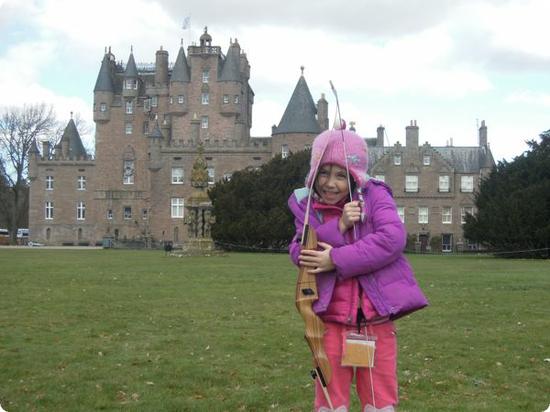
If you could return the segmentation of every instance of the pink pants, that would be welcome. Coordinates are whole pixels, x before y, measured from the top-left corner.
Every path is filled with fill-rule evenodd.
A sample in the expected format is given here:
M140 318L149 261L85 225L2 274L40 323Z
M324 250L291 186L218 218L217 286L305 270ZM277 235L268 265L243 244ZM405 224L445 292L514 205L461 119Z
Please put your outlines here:
M370 369L361 367L355 368L356 389L362 406L363 411L367 405L376 406L377 410L386 407L396 406L398 402L397 375L397 340L393 322L388 322L377 325L367 325L368 334L376 336L376 346L374 362L374 367ZM325 322L326 329L323 342L332 370L332 375L328 390L331 400L335 409L343 406L342 410L349 410L350 398L350 390L354 375L354 367L341 366L341 361L345 337L348 331L357 331L357 328L334 323ZM319 382L317 380L315 395L315 410L328 408L329 404L326 400ZM371 384L374 391L374 401L372 395Z

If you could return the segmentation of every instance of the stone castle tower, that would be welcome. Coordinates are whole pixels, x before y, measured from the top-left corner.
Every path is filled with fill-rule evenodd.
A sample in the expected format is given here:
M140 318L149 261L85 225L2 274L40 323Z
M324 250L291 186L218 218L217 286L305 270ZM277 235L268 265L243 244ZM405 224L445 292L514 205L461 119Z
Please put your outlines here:
M230 176L236 170L259 167L275 155L304 149L310 145L314 137L328 125L327 104L324 97L315 105L302 72L285 112L272 137L250 137L254 93L249 83L250 64L237 39L231 41L225 55L219 46L212 45L212 37L205 28L198 45L190 45L186 51L181 44L174 64L169 64L169 53L161 47L155 54L155 64L137 64L132 49L126 64L117 61L109 48L103 57L94 89L93 119L96 124L95 143L95 160L86 154L73 121L69 122L63 138L53 150L36 150L32 155L30 236L32 240L50 244L100 244L103 238L143 242L170 240L176 243L184 242L189 235L185 225L186 205L193 191L191 184L192 167L200 143L207 163L210 184Z

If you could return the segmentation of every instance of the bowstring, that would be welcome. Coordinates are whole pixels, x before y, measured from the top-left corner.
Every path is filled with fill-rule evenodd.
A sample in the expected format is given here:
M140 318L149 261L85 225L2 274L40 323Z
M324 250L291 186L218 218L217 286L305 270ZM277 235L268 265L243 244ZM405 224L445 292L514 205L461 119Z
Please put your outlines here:
M336 101L338 119L339 121L339 126L341 134L342 142L344 153L345 164L347 176L348 190L350 199L350 203L353 200L352 195L351 183L351 179L349 169L347 150L345 141L342 121L340 108L338 96L337 92L331 80L329 80L330 85ZM356 226L354 221L353 225L354 233L354 240L357 240L357 231Z

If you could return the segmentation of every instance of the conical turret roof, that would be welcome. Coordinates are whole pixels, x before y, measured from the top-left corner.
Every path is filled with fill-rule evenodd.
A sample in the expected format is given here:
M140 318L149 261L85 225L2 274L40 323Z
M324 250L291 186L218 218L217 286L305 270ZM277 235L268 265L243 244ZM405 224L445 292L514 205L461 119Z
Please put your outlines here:
M219 79L221 81L234 81L241 82L240 65L240 47L237 41L231 44L228 50L226 58L222 68L221 73Z
M94 92L103 91L114 92L112 77L110 66L109 54L106 53L104 56L94 89Z
M278 126L273 134L294 133L320 133L320 127L317 121L316 116L317 110L303 74L299 79L294 91Z
M181 46L175 63L172 70L171 81L190 82L190 77L189 68L185 54L183 45Z
M158 120L157 119L156 124L152 132L149 136L151 138L158 138L162 139L164 137L160 128Z
M137 68L133 54L133 52L131 52L128 60L124 74L124 77L129 77L136 78L138 77L138 73Z
M56 149L61 149L63 142L68 142L68 156L74 158L82 156L86 157L87 153L84 147L81 139L75 124L74 120L71 118L69 121L59 142L56 146Z

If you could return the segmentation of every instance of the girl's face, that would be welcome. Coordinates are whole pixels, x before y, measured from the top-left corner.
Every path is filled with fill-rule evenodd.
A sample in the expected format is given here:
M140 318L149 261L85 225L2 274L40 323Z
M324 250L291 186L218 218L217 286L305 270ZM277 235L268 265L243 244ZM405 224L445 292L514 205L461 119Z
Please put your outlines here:
M326 164L321 166L315 181L315 189L317 193L321 198L322 202L332 205L337 204L349 195L349 190L347 174L345 169L333 164Z

